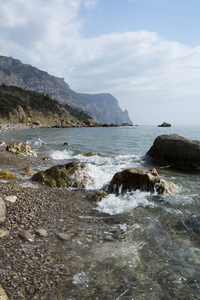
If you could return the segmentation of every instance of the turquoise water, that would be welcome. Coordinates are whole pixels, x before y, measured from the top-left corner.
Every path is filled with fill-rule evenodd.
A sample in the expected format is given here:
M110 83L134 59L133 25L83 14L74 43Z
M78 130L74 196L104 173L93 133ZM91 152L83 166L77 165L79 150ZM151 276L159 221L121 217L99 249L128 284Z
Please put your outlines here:
M175 183L179 188L178 193L170 196L163 196L137 191L117 196L111 194L94 207L95 214L106 222L106 226L95 228L102 238L89 248L87 257L80 258L86 263L72 278L73 299L80 299L77 295L84 294L86 299L200 299L200 211L200 195L199 174L189 174L163 168L155 167L164 179ZM96 128L42 129L11 131L4 132L4 139L15 141L23 140L30 144L37 153L53 157L52 164L63 163L72 159L76 159L87 164L88 181L87 190L101 189L107 185L115 173L127 168L149 168L154 166L149 158L145 155L158 135L175 133L194 140L200 140L200 126L175 126L168 128L159 128L155 126L140 126L136 127ZM84 157L81 153L100 152L103 156ZM93 229L86 226L84 230L94 234ZM90 296L95 284L96 291ZM102 237L111 236L107 240ZM63 145L66 141L70 145Z

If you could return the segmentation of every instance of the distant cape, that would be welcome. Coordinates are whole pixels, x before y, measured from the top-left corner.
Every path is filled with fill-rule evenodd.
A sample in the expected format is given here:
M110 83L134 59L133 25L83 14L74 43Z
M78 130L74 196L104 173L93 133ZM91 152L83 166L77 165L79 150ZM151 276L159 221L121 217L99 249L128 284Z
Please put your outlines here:
M87 94L77 93L70 89L69 85L64 80L64 78L60 78L53 76L30 65L24 64L19 59L13 59L12 57L0 56L0 84L12 85L20 87L26 90L31 90L39 93L48 94L52 98L56 100L62 104L66 104L79 110L82 110L87 113L100 123L115 124L132 123L127 110L122 111L118 103L117 99L108 93L96 94Z

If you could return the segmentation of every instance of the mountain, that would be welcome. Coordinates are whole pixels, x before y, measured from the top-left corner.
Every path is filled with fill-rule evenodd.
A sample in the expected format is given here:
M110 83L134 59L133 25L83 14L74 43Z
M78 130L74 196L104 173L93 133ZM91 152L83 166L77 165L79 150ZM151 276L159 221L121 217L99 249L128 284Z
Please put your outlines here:
M0 87L0 123L13 123L11 124L20 123L27 124L27 123L31 126L36 125L44 127L72 127L99 126L91 118L89 115L74 109L68 106L64 106L55 100L52 100L49 95L40 94L34 91L28 91L16 86L8 86L3 83Z
M69 85L64 80L64 78L60 78L53 76L30 65L24 64L19 60L11 57L0 56L0 85L4 83L9 86L11 85L21 87L22 89L34 91L38 93L48 94L52 98L64 105L66 104L78 110L82 110L92 116L97 122L111 124L109 123L118 124L127 123L132 124L127 111L122 111L116 98L111 95L106 93L93 95L77 93L70 89Z

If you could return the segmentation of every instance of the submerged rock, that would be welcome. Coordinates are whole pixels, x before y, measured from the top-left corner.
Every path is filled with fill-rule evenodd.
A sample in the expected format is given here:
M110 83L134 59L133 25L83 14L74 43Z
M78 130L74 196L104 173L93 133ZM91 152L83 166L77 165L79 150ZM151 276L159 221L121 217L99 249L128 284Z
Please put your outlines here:
M37 155L33 149L32 151L32 149L29 145L24 142L17 142L19 143L14 143L7 146L6 149L8 151L13 153L20 154L26 156L30 156L37 157Z
M147 153L147 155L152 157L154 161L162 165L168 165L170 167L186 171L200 171L200 141L193 141L183 137L176 134L169 135L162 135L157 137L154 142L153 145Z
M67 164L55 166L50 168L45 171L41 171L32 176L32 180L37 182L44 183L49 186L52 187L73 187L84 188L87 181L87 178L84 173L85 165L80 163L72 162Z
M105 191L101 190L99 191L98 191L95 193L91 195L88 195L87 198L89 200L95 202L101 201L103 197L104 198L108 196L108 195Z
M112 179L108 188L110 192L118 193L128 191L135 190L139 189L139 190L152 192L156 191L159 195L160 194L166 195L173 194L178 191L178 187L174 184L166 181L159 176L156 169L149 170L131 169L127 169L120 172L116 173Z
M98 156L103 156L101 153L97 152L89 152L87 153L82 153L83 156L88 157L97 155Z

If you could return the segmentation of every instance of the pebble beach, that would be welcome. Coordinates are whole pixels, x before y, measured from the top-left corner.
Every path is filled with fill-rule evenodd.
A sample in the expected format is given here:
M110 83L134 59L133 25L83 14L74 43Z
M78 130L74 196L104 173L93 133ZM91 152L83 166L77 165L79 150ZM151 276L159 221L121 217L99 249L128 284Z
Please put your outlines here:
M0 283L7 295L9 299L63 299L59 287L65 285L66 289L72 285L72 281L73 275L77 273L77 267L71 258L76 252L76 242L77 236L83 240L87 238L82 229L85 223L84 216L88 215L95 205L87 200L85 192L81 190L53 189L42 185L30 184L23 185L20 180L6 180L0 179L0 197L6 205L6 220L0 226ZM30 167L34 170L39 165L47 166L49 162L44 160L40 157L26 157L11 153L5 150L5 146L0 146L0 169L12 171L13 170L23 171L26 166ZM33 240L26 239L19 233L24 230L31 234ZM87 222L93 223L95 219L89 219Z

